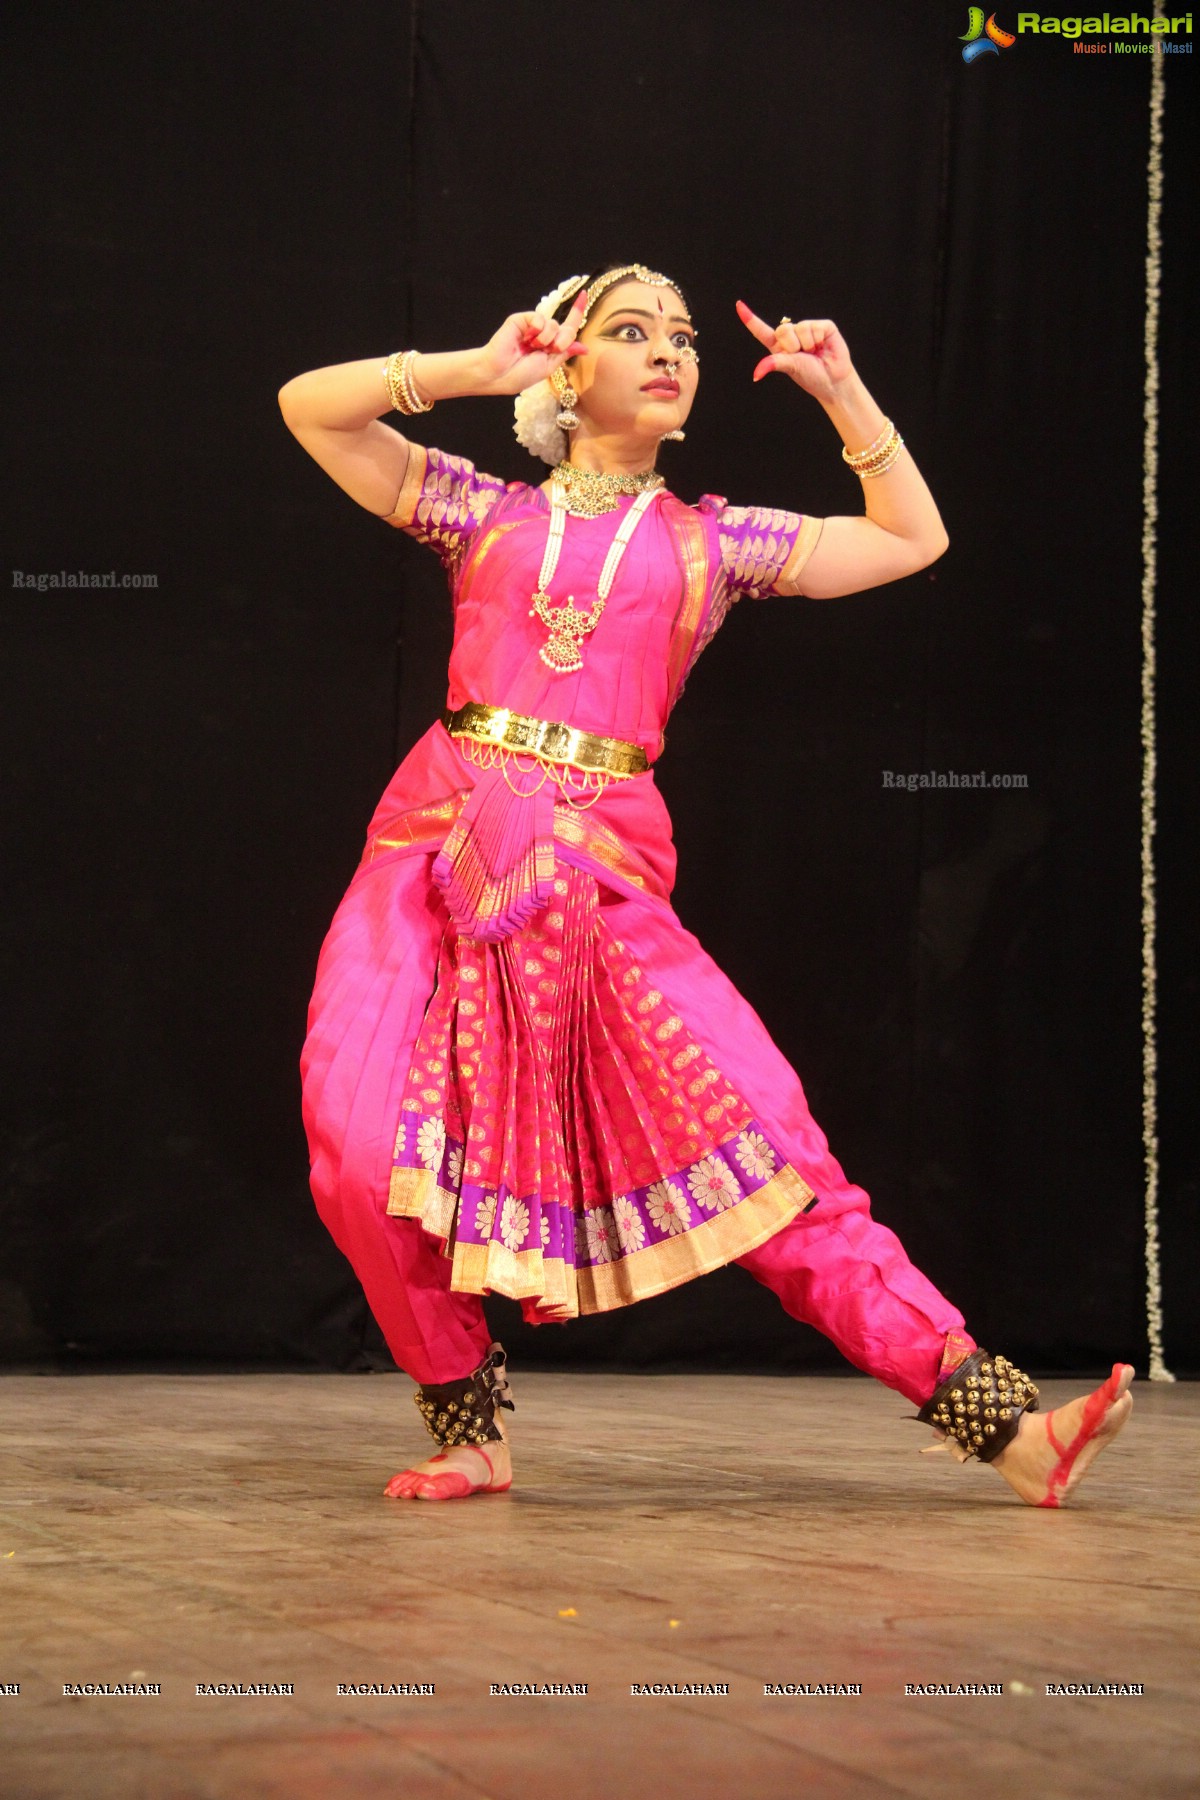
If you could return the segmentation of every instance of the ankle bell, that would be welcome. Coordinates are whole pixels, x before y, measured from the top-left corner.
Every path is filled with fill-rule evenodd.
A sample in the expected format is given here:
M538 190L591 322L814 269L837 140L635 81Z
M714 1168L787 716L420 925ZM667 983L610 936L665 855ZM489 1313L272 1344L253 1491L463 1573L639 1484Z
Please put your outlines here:
M477 1445L504 1438L500 1422L495 1416L498 1407L515 1411L505 1371L506 1355L499 1343L493 1343L487 1356L472 1374L447 1383L422 1385L415 1391L414 1400L430 1433L441 1447L449 1448L459 1445Z
M965 1454L989 1463L1016 1435L1023 1410L1038 1410L1040 1392L1031 1379L1005 1358L978 1348L962 1361L915 1416L919 1422L931 1424L955 1440Z

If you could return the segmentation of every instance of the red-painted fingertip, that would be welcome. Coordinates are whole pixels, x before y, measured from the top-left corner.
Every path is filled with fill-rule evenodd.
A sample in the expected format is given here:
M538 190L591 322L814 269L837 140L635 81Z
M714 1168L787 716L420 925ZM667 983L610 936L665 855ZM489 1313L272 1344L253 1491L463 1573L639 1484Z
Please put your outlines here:
M753 378L756 382L761 379L768 373L774 371L775 365L773 357L767 357L760 361L753 373Z
M588 347L582 343L577 341L569 348L568 355L584 354L588 354Z
M574 302L574 306L582 308L587 305L588 295L586 287L578 293Z

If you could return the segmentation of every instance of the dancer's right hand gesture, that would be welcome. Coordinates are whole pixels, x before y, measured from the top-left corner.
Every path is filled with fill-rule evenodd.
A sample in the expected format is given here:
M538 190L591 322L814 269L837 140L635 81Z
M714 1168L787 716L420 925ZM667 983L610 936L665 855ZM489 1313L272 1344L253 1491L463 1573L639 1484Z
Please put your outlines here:
M376 356L305 372L284 385L279 396L285 422L305 449L353 499L380 517L392 515L408 468L409 441L391 422L390 397L383 376L384 358ZM419 399L433 402L477 395L514 395L555 373L568 357L587 353L577 336L586 304L586 292L579 293L562 323L537 310L511 315L483 347L417 354L408 369Z
M576 336L587 302L587 293L585 288L576 297L564 321L560 325L547 313L528 311L510 315L478 354L482 394L514 395L549 377L569 356L588 353Z

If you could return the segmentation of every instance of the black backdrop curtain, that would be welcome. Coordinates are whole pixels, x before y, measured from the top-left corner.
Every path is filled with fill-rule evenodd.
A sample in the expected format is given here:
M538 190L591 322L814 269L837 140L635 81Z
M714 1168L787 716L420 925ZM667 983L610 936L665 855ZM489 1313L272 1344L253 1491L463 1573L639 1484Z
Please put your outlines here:
M819 407L782 378L750 385L756 351L732 305L836 319L869 388L900 426L947 520L951 551L921 576L842 601L741 603L694 673L658 770L681 852L677 910L756 1007L800 1074L836 1154L979 1337L1043 1372L1145 1360L1139 850L1143 338L1150 67L1144 58L1083 57L1046 38L964 66L965 7L927 0L606 5L560 15L524 0L310 7L169 3L27 8L7 25L7 105L18 168L10 184L10 567L157 574L153 590L11 589L8 598L5 1166L0 1321L4 1357L21 1367L389 1366L380 1336L309 1200L296 1067L315 955L388 775L443 703L449 615L437 562L347 501L285 433L274 392L292 373L413 343L432 349L475 343L562 278L609 258L642 259L679 277L701 330L702 399L667 472L675 489L829 513L861 511L861 492ZM1190 428L1196 412L1185 304L1194 202L1193 70L1183 57L1167 68L1159 631L1162 1244L1168 1362L1196 1367L1194 1167L1183 1049L1195 991L1187 783L1193 764ZM840 1359L739 1270L728 1270L621 1314L533 1332L500 1300L491 1315L516 1361L645 1367L832 1368ZM509 477L531 473L504 401L446 403L414 433ZM883 772L977 770L1028 777L1022 789L910 792L884 786Z

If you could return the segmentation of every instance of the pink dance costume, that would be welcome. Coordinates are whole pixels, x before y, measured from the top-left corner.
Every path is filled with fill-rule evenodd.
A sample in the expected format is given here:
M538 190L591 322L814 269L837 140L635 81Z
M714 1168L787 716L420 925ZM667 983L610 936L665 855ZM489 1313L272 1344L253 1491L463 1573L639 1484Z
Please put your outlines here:
M314 1198L324 1223L354 1268L396 1361L418 1384L451 1382L477 1368L491 1343L481 1298L493 1290L515 1299L534 1324L625 1306L735 1260L776 1293L786 1310L829 1336L851 1363L921 1405L973 1345L960 1314L911 1264L895 1234L872 1219L866 1192L848 1181L809 1111L800 1081L755 1013L682 924L669 903L676 869L671 823L651 769L610 779L467 740L436 722L401 763L369 823L363 856L322 945L301 1065ZM692 508L660 489L630 539L608 599L571 673L546 666L547 625L530 611L549 530L550 504L541 488L486 476L463 459L414 445L392 524L436 549L448 574L455 613L447 710L475 702L640 747L651 766L692 665L739 597L791 591L823 527L820 519L705 496ZM567 518L553 589L586 610L631 499L604 515Z

